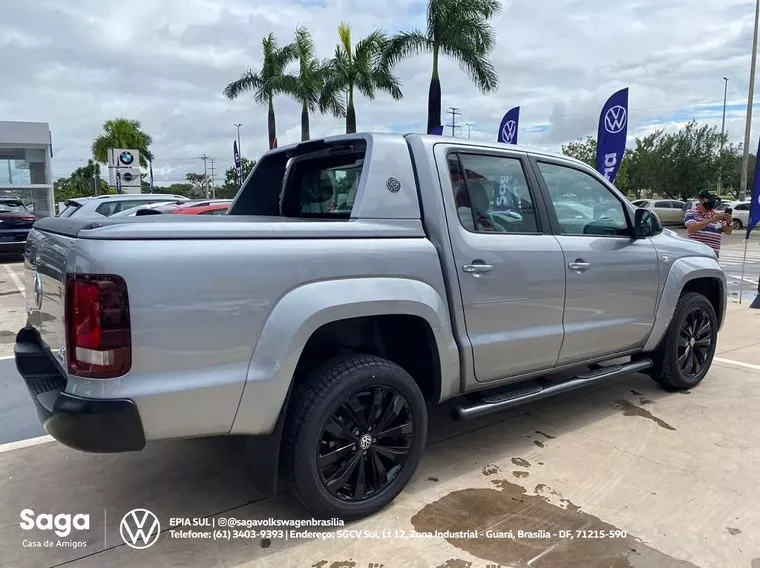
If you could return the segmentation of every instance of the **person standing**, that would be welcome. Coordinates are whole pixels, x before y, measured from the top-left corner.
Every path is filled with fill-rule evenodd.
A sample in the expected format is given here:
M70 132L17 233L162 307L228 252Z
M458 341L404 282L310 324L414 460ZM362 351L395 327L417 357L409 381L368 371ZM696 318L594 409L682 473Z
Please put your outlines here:
M723 234L730 235L732 231L732 215L725 213L720 213L714 209L718 199L708 191L702 191L699 196L699 203L693 208L686 212L684 219L684 223L688 232L688 237L709 246L716 252L716 256L719 256Z

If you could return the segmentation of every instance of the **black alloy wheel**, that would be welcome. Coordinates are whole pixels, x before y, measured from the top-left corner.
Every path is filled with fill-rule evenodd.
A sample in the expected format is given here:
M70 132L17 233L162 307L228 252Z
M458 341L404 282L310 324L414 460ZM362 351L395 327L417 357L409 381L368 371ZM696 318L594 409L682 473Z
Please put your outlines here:
M403 394L388 386L372 385L354 392L345 398L328 418L322 430L316 458L320 479L330 493L341 500L357 502L373 497L383 491L397 476L406 462L412 447L414 429L410 405Z
M687 314L679 333L677 350L679 367L684 375L690 377L695 377L701 374L709 362L709 357L712 344L712 326L711 319L705 311L698 307Z

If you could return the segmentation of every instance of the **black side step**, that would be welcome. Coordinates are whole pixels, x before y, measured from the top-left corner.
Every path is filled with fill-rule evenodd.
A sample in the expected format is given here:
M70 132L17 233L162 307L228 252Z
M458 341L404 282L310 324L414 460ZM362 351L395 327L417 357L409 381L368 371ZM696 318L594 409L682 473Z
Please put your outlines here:
M643 359L623 364L598 367L570 378L544 386L534 383L501 394L487 395L472 404L456 406L452 411L453 418L459 420L470 419L494 412L505 410L522 404L579 388L618 376L645 370L652 366L652 361L648 359Z

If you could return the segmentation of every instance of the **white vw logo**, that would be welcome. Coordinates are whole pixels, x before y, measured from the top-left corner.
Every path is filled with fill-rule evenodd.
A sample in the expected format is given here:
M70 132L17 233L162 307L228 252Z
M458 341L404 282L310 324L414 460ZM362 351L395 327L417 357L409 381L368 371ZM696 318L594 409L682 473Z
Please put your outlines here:
M160 522L154 513L145 509L134 509L127 513L122 519L120 523L120 534L123 541L129 546L136 549L145 549L153 545L158 540L161 531Z
M604 120L605 129L612 135L621 131L626 127L627 119L627 112L625 108L619 105L616 105L611 108L605 113Z
M513 119L509 121L507 121L502 130L502 136L506 143L511 143L516 133L516 123Z

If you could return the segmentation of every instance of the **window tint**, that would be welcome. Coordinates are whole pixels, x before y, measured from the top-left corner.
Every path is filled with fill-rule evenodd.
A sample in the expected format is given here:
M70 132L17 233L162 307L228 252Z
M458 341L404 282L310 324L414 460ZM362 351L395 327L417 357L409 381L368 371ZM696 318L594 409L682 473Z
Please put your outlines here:
M674 201L670 201L670 207L674 209L679 209L680 211L684 205L684 203L677 200L672 200Z
M69 217L76 211L81 208L81 205L75 202L69 202L63 210L59 215L59 217Z
M658 201L654 203L654 207L659 208L671 208L671 202L669 201Z
M547 185L563 233L569 235L630 235L627 219L623 205L609 189L591 175L573 168L538 161L539 170ZM574 208L572 216L568 212L570 207Z
M748 204L738 204L734 209L734 210L739 211L749 211L750 207L750 205Z
M25 215L29 215L29 212L25 206L22 201L0 200L0 214L8 214Z
M364 151L295 159L291 165L286 178L282 207L283 216L290 217L348 218L353 208L361 178L364 161Z
M464 154L458 156L451 154L449 158L449 167L458 214L461 222L468 230L476 232L527 233L539 233L539 228L534 204L520 160L513 158Z
M201 212L200 215L224 215L227 213L228 209L212 209L214 210L210 210L203 212Z

